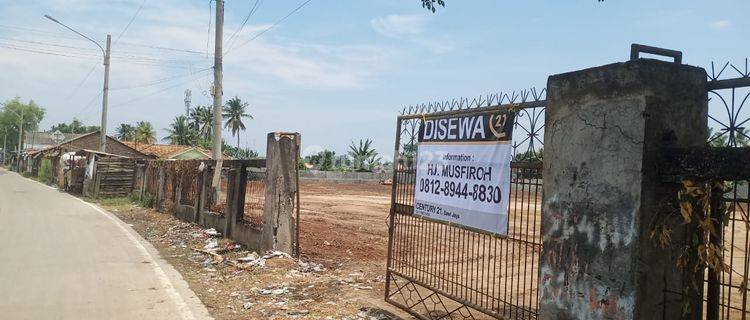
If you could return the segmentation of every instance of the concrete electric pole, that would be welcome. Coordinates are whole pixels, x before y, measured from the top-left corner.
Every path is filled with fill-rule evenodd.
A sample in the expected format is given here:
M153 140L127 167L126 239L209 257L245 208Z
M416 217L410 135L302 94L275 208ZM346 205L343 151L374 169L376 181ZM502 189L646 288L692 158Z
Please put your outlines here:
M106 141L108 98L109 69L110 63L111 39L111 35L107 35L106 46L106 50L96 41L64 24L49 15L44 15L44 17L60 25L97 45L101 50L103 55L105 71L104 82L102 108L102 117L100 133L100 144L99 151L106 152Z
M217 161L221 159L222 135L222 96L223 92L222 79L222 51L224 15L224 0L216 0L216 23L215 38L214 69L213 104L214 121L213 130L213 144L212 155L213 159Z
M22 141L23 133L24 112L24 108L21 108L20 113L19 129L18 136L18 145L16 161L16 167L19 173L20 171L21 173L20 164L21 154L22 150L22 146L23 140Z
M108 90L110 62L111 42L111 35L107 34L106 49L104 57L104 66L105 70L103 91L102 114L100 136L100 152L106 152L107 132L107 122L108 100Z
M3 142L3 158L2 165L5 165L6 161L7 154L6 150L7 146L7 128L4 128L4 132L3 137L4 137Z

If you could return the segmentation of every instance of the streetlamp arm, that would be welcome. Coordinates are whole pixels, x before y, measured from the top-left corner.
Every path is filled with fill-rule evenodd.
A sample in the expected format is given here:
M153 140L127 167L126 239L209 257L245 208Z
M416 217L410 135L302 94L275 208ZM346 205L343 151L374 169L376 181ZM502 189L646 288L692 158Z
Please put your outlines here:
M102 52L103 56L106 56L105 49L96 41L81 33L62 23L56 19L46 14L45 13L44 17L58 24L75 33L92 42L98 46Z

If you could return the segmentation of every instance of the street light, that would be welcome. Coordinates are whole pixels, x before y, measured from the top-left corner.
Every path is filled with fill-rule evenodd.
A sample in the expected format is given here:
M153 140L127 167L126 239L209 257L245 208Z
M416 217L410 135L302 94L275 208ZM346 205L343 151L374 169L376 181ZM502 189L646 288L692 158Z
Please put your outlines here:
M100 144L99 151L106 152L106 143L107 121L108 95L109 70L110 60L111 35L107 34L106 49L101 46L98 42L81 33L62 23L56 19L50 16L45 14L44 17L62 26L71 31L92 42L98 46L102 52L104 60L103 64L105 68L103 93L102 110L102 116L100 134Z

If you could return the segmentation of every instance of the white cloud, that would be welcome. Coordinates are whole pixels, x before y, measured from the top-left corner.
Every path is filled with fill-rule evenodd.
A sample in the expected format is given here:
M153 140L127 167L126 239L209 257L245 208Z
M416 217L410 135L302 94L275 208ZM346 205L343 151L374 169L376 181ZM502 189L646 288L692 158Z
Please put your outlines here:
M710 23L710 27L714 29L723 29L727 28L731 25L731 21L727 20L718 20Z
M382 17L373 18L370 22L371 27L379 34L384 36L397 38L400 37L419 34L423 32L429 20L429 16L423 14L403 15L394 14Z

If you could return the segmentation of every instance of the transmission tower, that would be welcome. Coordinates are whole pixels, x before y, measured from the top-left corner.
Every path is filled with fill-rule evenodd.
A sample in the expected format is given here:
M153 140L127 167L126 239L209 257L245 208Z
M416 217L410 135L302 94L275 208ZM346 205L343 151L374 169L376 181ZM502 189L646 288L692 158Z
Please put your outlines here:
M186 89L185 92L185 96L184 100L186 109L186 117L190 117L190 113L191 109L190 104L191 106L191 91L190 89Z

